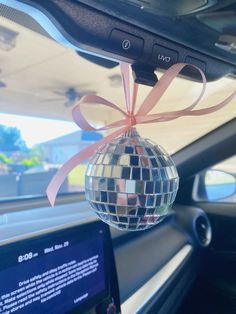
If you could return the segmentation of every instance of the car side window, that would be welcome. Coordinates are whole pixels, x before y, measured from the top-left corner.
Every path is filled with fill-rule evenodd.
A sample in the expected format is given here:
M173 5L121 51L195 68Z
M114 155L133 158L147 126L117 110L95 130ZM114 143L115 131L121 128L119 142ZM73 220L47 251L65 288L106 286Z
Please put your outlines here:
M200 174L196 177L193 196L195 200L199 201L216 202L232 203L236 203L236 156L234 156L206 170Z

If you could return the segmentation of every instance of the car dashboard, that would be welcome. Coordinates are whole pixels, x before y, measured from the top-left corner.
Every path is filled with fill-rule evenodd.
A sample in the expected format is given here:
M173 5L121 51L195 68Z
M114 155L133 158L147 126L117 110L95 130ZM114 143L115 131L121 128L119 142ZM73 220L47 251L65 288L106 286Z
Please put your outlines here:
M183 299L195 277L201 264L201 251L205 245L196 234L193 224L200 217L204 217L206 224L208 220L201 210L196 208L176 205L173 212L162 222L157 226L141 233L137 232L125 232L112 229L97 219L95 215L88 207L87 203L82 201L64 205L60 205L53 208L45 207L1 214L1 237L0 241L1 249L0 275L1 281L7 282L1 294L1 313L10 313L14 309L24 313L36 313L41 311L55 313L174 313ZM73 268L77 264L74 274L73 283ZM80 278L83 282L76 281Z

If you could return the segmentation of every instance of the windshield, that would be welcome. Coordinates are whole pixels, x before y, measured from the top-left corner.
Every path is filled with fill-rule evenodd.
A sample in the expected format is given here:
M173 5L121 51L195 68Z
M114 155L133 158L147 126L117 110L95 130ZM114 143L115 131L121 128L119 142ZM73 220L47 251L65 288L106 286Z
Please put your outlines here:
M0 16L0 168L0 200L18 197L45 195L45 190L52 176L62 164L77 152L103 137L103 133L82 131L72 122L71 111L74 104L85 94L90 93L100 95L124 108L124 100L119 67L108 69L92 63L79 56L76 52L57 43L48 37L30 30ZM163 146L171 155L203 135L235 117L235 100L221 111L209 115L198 117L187 117L168 122L137 126L141 136L148 138ZM153 112L167 111L179 109L191 104L199 95L201 88L200 84L177 78ZM224 78L219 81L208 84L206 95L199 108L216 104L228 96L235 89L235 81ZM92 110L88 105L83 111L94 126L100 126L120 118L116 113L101 106L94 106ZM71 172L61 189L63 193L83 191L86 162ZM137 104L140 104L150 90L148 86L140 86Z

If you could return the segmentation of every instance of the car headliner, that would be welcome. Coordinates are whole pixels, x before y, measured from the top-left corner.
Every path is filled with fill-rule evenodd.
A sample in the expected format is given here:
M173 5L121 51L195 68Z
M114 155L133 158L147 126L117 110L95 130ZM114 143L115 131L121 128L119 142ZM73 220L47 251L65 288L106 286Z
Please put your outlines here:
M1 16L0 25L17 32L16 45L11 51L0 50L1 64L0 80L6 84L6 88L1 88L0 92L1 112L13 114L33 116L71 121L71 108L64 105L66 99L62 96L58 96L57 92L65 92L68 87L74 87L80 90L91 90L124 108L124 101L119 68L107 69L91 63L77 55L73 50L62 46L51 39L17 24ZM212 130L235 117L235 99L227 107L215 113L199 117L185 117L169 122L137 126L142 136L150 138L162 145L171 153L175 152ZM162 99L160 103L153 112L174 110L182 108L192 103L200 93L201 84L177 78ZM216 104L228 96L235 89L235 82L229 78L225 78L208 84L206 96L199 107L204 107ZM101 106L95 106L92 111L90 107L83 109L90 121L96 125L100 125L112 120L119 118L116 113ZM142 101L149 91L150 87L140 85L138 104Z

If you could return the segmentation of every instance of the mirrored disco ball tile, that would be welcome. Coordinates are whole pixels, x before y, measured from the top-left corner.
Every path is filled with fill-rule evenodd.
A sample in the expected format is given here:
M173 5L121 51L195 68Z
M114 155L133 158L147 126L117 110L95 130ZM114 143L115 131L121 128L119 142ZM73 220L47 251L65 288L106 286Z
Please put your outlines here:
M96 164L97 161L99 157L99 154L97 154L93 156L91 160L91 164Z
M123 154L125 155L121 155L119 160L119 164L122 166L130 166L130 156L127 154Z
M138 217L129 217L129 223L133 225L137 225L140 221L140 218Z
M168 178L168 177L164 168L160 168L160 175L162 179L163 180L167 180Z
M126 186L127 180L121 179L116 179L115 181L116 189L114 189L118 192L126 192Z
M104 155L103 159L102 164L106 165L110 164L110 155L108 154L104 154Z
M154 151L156 156L161 156L162 154L162 152L159 146L157 145L156 144L153 148Z
M138 180L137 182L136 180L136 185L135 190L138 195L140 194L144 194L145 185L145 181Z
M147 211L146 207L138 207L137 212L137 216L142 217L146 215L146 211Z
M118 217L122 215L127 215L127 207L125 206L117 206L116 211L116 213Z
M97 179L98 178L93 178L93 180L91 186L92 189L98 191L100 187L99 184L99 178Z
M101 178L96 178L98 182L98 190L102 191L106 191L107 189L107 178L103 178L103 177Z
M122 145L117 145L114 150L114 153L121 156L123 153L124 155L124 148L126 148Z
M134 180L126 180L125 183L125 192L128 193L136 193L136 181Z
M156 195L156 202L155 206L158 208L161 206L162 202L162 195Z
M176 193L177 195L176 191L172 193L171 196L171 203L173 203L176 197Z
M121 166L113 166L112 169L112 176L113 178L117 178L117 179L121 178L122 168Z
M139 203L141 207L142 205L142 207L146 205L146 200L147 196L145 195L138 195Z
M175 178L174 181L175 188L174 189L174 193L177 193L179 185L179 178Z
M124 216L119 216L118 218L119 222L124 223L128 223L128 217Z
M175 199L178 187L178 176L177 171L172 160L164 150L159 146L148 140L140 138L135 129L131 129L130 131L109 143L99 148L98 153L93 156L88 166L85 178L85 190L86 198L90 201L91 206L103 221L119 229L136 231L149 228L163 219L168 212L168 209Z
M168 204L168 194L164 194L163 201L164 204Z
M89 190L87 189L85 189L85 196L88 201L89 198ZM93 205L92 207L94 208ZM91 205L91 202L90 203Z
M150 162L149 161L149 157L145 156L140 156L141 166L147 168L151 166Z
M139 166L139 156L133 155L128 156L130 157L130 161L129 162L130 166Z
M88 189L92 188L92 184L93 178L87 175L85 175L85 188Z
M98 153L102 153L107 151L109 145L105 144L106 145L101 145L98 149ZM93 156L90 158L93 159Z
M107 190L110 191L115 191L115 180L112 178L108 178L107 181Z
M113 154L111 157L111 161L110 161L112 165L116 165L119 164L120 155L117 154Z
M145 155L146 153L145 147L137 145L135 147L135 153L138 155Z
M106 212L106 206L103 204L99 204L99 209L104 212Z
M150 169L148 168L141 168L142 175L142 179L143 181L147 181L150 180Z
M171 166L170 165L169 170L171 173L171 177L172 179L176 178L176 174L174 170L173 171L173 166Z
M129 142L131 145L136 145L137 144L137 140L135 138L131 138L130 137Z
M92 166L90 175L92 178L95 174L96 166L95 168L93 164Z
M125 137L121 137L116 141L120 144L124 144L122 145L127 144L129 143L129 138Z
M163 182L160 180L158 180L154 182L155 186L154 185L154 190L155 194L162 194L163 188L162 190Z
M146 152L148 156L154 156L155 155L153 150L149 147L145 147Z
M107 146L107 150L106 151L110 153L114 153L116 148L116 145L112 144Z
M178 178L178 175L177 170L175 166L172 166L172 172L174 173L174 177L177 178Z
M156 182L150 181L146 181L145 184L146 182L145 193L146 194L154 194L154 183Z
M117 193L117 204L122 205L127 205L127 194L125 193Z
M117 225L118 229L125 230L129 229L128 228L128 225L127 225L120 223Z
M165 180L162 181L163 187L163 191L161 192L165 193L168 193L169 183L169 181Z
M128 216L137 217L137 211L138 207L136 208L135 206L135 208L131 206L132 207L127 207L127 214Z
M154 195L147 195L146 203L146 207L152 207L155 205L154 201L155 203L155 199Z
M89 164L87 170L87 177L86 175L87 179L91 174L92 166L92 164Z
M106 208L106 212L108 212L112 214L116 214L116 205L107 205Z
M134 152L134 147L132 146L125 146L125 152L124 150L125 154L133 154Z
M130 179L131 173L131 168L129 167L123 167L122 170L122 176L121 174L122 178L123 179Z
M115 223L115 225L118 221L118 217L114 215L111 215L110 218L111 222Z
M154 168L158 167L158 164L156 158L152 158L150 159L152 167Z
M105 192L94 191L93 200L97 201L95 202L100 202L101 200L101 198L102 194L106 193L105 194L107 193ZM107 201L107 197L106 200L104 200L105 203Z
M104 154L98 154L98 159L96 161L97 164L99 165L103 163Z
M106 177L111 177L111 175L112 167L109 165L105 165L104 167L103 176Z
M158 168L153 168L152 170L151 168L152 179L154 182L158 180L158 179L162 179Z
M108 202L108 193L104 191L98 192L100 191L96 192L96 193L98 196L98 201L100 201L104 203ZM96 199L97 201L97 198Z
M170 167L166 167L166 171L168 179L171 180L173 177L172 172Z
M166 165L166 163L164 159L163 160L163 156L159 156L158 158L159 164L160 162L160 167L165 167Z
M133 194L128 194L127 201L128 205L135 206L137 205L137 195Z
M100 164L97 168L96 176L101 177L103 176L103 171L104 167L101 165Z
M108 202L111 204L117 204L117 193L115 192L109 192L107 193L108 195Z
M132 180L140 180L141 170L141 168L139 167L133 167L132 170Z
M147 208L147 215L149 215L153 216L155 212L155 207L150 207L152 208ZM149 218L150 218L150 217L149 216ZM151 218L152 218L152 217L151 216Z
M144 225L147 226L148 225L149 217L148 216L144 216L140 218L140 222L139 223L140 225Z

